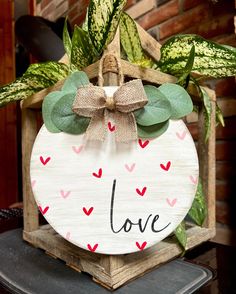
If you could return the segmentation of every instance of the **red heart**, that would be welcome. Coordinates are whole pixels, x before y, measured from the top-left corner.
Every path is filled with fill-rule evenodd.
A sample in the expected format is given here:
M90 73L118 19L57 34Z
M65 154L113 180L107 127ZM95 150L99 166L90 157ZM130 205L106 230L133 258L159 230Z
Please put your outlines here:
M92 207L88 208L90 209L88 211L84 206L83 208L83 212L88 216L91 214L94 208Z
M145 246L146 248L147 243L145 240L140 246L139 242L136 242L136 246L138 247L140 251L144 250Z
M140 196L144 196L144 195L147 189L147 187L143 187L142 191L141 191L137 188L136 187L136 191Z
M47 157L44 161L44 159L41 155L40 157L40 160L43 165L45 165L50 161L51 157Z
M46 214L49 208L49 206L47 206L43 209L40 205L39 208L40 212L44 215Z
M143 142L140 138L138 141L141 148L145 148L149 143L151 141L147 140Z
M93 247L89 244L87 244L87 248L92 252L95 252L98 246L98 244L95 244Z
M166 165L162 164L160 164L160 166L163 170L168 171L171 165L171 163L169 160Z
M115 125L112 126L111 122L108 122L108 128L111 132L115 131Z
M95 173L94 171L93 175L94 177L101 178L102 174L102 168L99 168L99 169L98 173Z

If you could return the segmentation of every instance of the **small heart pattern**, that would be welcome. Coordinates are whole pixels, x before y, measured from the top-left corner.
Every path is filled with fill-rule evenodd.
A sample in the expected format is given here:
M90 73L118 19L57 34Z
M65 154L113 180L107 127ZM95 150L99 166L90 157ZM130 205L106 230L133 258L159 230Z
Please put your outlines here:
M65 237L69 242L71 235L71 233L69 232L67 232Z
M112 125L111 122L108 122L108 128L110 132L114 132L115 130L115 125Z
M144 196L145 192L146 194L147 187L143 187L142 190L141 190L137 188L136 189L137 194L141 196Z
M46 165L51 159L51 157L47 157L45 160L42 156L40 156L40 160L43 165Z
M169 206L174 207L177 201L177 199L175 198L171 200L172 199L167 198L166 200Z
M32 188L34 188L35 184L36 184L36 180L32 180L31 183Z
M183 131L182 133L176 132L176 136L181 140L184 140L186 136L187 132L188 131Z
M102 168L99 168L98 173L93 172L93 174L92 175L97 178L101 178L102 176Z
M67 191L61 190L60 191L61 196L65 199L71 194L71 191Z
M147 242L145 241L141 244L138 242L136 242L136 245L140 251L144 250L147 244Z
M130 165L126 164L125 165L126 170L131 173L131 171L132 173L134 169L136 164L134 163Z
M143 141L140 139L139 138L138 142L141 148L143 149L148 145L150 141L148 140Z
M77 154L80 154L82 150L84 147L83 145L79 146L72 146L72 150Z
M83 208L83 212L88 216L91 214L94 208L95 207L91 207L87 210L84 206Z
M44 208L41 207L43 206L39 206L39 209L42 214L45 215L49 209L49 206L47 206Z
M197 177L193 177L192 175L188 177L190 178L190 179L193 184L196 185L198 181L198 178Z
M164 164L160 164L160 166L164 171L168 171L170 169L171 163L169 160L166 165Z
M92 246L89 244L87 244L87 248L92 252L95 252L98 246L98 244L96 244L93 246Z

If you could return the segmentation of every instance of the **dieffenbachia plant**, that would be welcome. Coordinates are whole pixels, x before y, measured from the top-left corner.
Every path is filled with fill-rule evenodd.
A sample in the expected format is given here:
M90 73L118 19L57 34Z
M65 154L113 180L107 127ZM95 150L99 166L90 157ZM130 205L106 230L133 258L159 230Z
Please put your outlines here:
M167 129L169 118L178 118L188 113L190 105L187 92L183 89L191 82L197 86L205 107L206 129L206 139L209 135L211 108L210 98L202 87L198 83L199 77L204 76L218 78L236 75L236 49L228 46L223 46L194 35L179 35L171 37L161 48L161 57L159 61L152 58L143 50L136 25L133 19L122 11L127 0L91 0L88 9L86 19L82 27L75 26L72 38L70 37L65 23L63 35L63 43L69 60L68 64L57 62L49 62L31 65L23 76L11 83L0 88L0 107L12 101L25 99L35 93L54 84L58 81L69 77L60 91L50 93L45 100L43 106L44 119L52 132L64 131L73 133L84 132L88 124L87 117L82 124L71 110L72 101L78 87L89 82L87 77L78 71L98 60L106 47L113 39L119 24L122 49L122 56L132 63L145 67L151 68L174 75L178 78L177 84L164 84L159 87L145 86L145 91L149 99L148 105L135 113L139 136L158 136ZM195 199L189 215L198 225L202 225L206 214L206 207L200 181ZM174 232L181 245L185 247L187 239L183 222ZM217 119L223 123L223 116L217 107ZM178 113L184 103L183 113ZM81 76L79 81L77 75Z

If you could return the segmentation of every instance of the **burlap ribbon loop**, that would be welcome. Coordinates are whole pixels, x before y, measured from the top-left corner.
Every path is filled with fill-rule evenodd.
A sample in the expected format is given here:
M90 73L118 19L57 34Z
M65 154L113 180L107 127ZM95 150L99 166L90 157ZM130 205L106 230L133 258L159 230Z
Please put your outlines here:
M117 142L128 142L137 139L137 128L133 111L144 107L148 100L143 87L142 81L138 79L126 83L119 87L112 97L107 97L104 89L101 87L89 85L79 88L72 108L74 112L81 116L87 117L91 117L90 123L86 131L87 139L103 141L106 135L108 119L110 115L112 115L115 123L115 133Z

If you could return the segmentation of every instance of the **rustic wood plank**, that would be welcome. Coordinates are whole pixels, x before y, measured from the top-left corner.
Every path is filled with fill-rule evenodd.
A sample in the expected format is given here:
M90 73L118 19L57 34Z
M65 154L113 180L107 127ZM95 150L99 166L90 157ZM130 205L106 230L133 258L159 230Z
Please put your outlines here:
M156 40L147 32L137 23L136 23L142 47L154 60L159 61L161 56L161 50L160 52L161 44Z
M211 97L212 110L211 119L211 129L210 136L207 142L205 142L204 117L204 110L203 105L199 113L199 124L198 122L199 131L198 150L200 169L200 174L202 179L203 187L204 192L206 196L207 205L208 209L207 219L205 225L209 228L214 228L215 226L215 166L215 108L215 104L214 100L216 99L214 91L209 91L206 87L205 89Z
M47 225L46 229L43 227L33 232L23 232L24 241L25 240L34 245L49 252L58 258L63 260L77 270L89 273L97 280L111 289L115 289L127 282L142 275L149 270L156 267L169 260L180 255L182 251L178 244L171 238L165 240L148 249L141 252L121 256L124 265L109 272L99 264L99 261L103 256L99 254L94 254L79 248L68 242L60 236L56 234ZM190 249L201 243L206 241L213 237L215 233L215 229L201 228L197 226L194 226L187 229L188 242L187 248Z
M38 229L39 222L37 205L36 205L32 191L30 177L30 161L31 153L34 141L37 134L37 123L35 111L28 109L23 109L22 112L22 163L23 185L23 194L24 210L23 208L24 216L24 231L30 232Z

